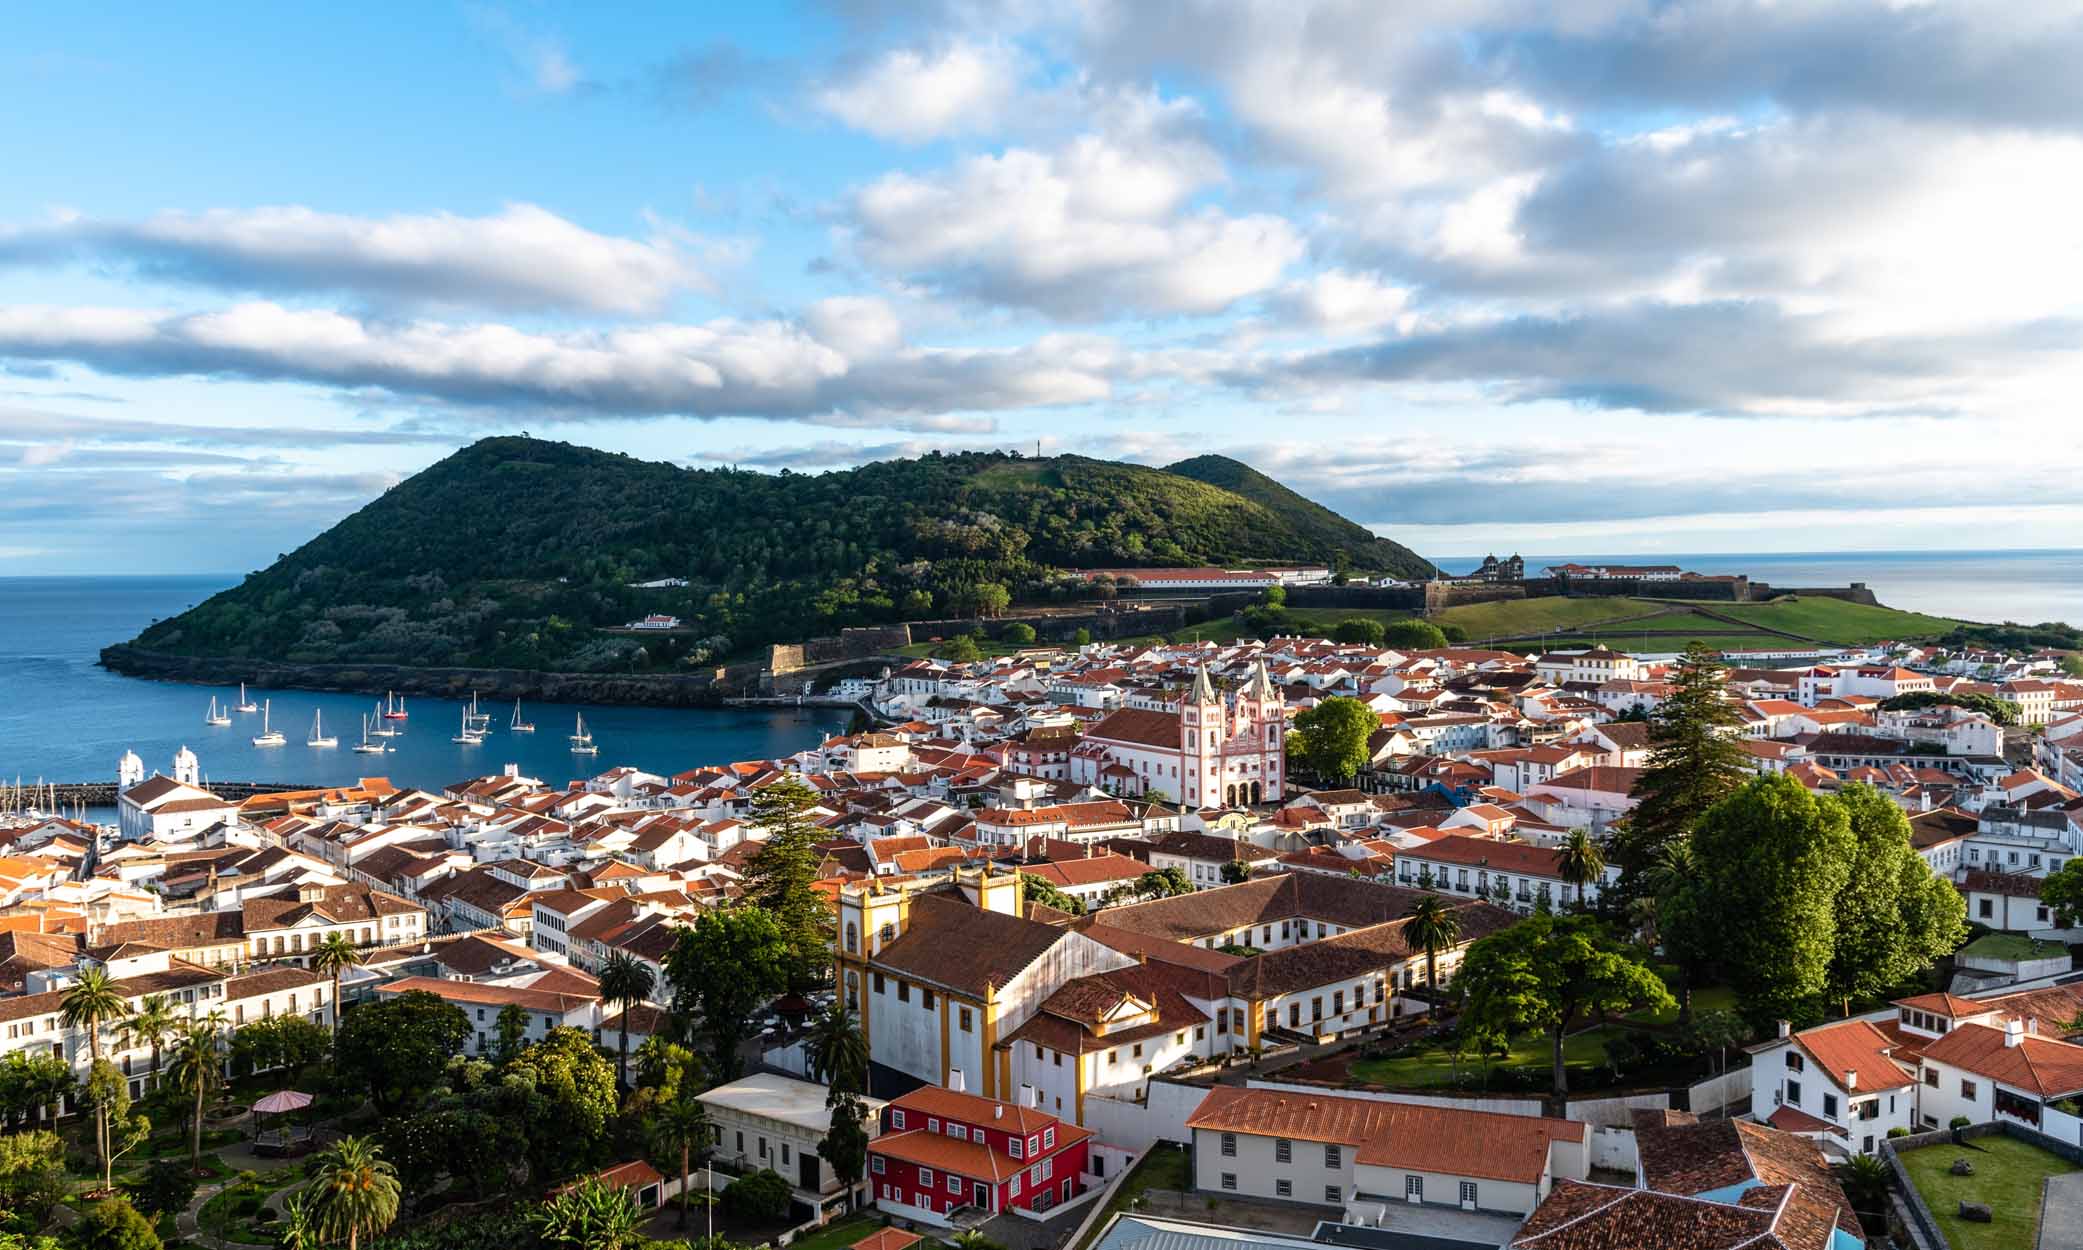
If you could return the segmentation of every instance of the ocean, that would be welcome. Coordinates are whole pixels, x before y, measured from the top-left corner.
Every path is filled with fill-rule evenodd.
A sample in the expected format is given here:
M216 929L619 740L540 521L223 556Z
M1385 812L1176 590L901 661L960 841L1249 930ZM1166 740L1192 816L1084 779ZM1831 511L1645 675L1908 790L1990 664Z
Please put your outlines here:
M1889 607L1975 621L2035 624L2054 620L2083 627L2083 550L1991 550L1987 551L1616 555L1612 554L1524 555L1529 576L1548 565L1571 563L1673 564L1703 574L1743 574L1776 586L1841 586L1863 581ZM1443 570L1457 573L1472 570L1482 557L1436 557Z
M95 664L100 647L133 637L152 621L179 613L233 582L214 577L0 577L0 780L112 781L124 751L135 750L149 771L171 772L173 755L184 745L195 752L206 775L221 780L333 785L381 775L402 786L433 789L517 764L523 774L557 785L622 763L666 775L702 764L786 755L843 730L851 714L837 709L672 709L539 703L523 708L537 728L533 735L507 732L513 705L487 706L493 731L481 746L455 744L463 705L453 700L412 698L393 752L370 756L350 750L375 700L359 695L250 688L249 699L270 702L272 724L288 741L281 747L254 747L262 716L235 714L227 727L204 724L208 701L235 702L238 690L151 681L112 674ZM581 713L601 752L595 757L572 756L567 739ZM305 746L315 714L340 744L335 749Z

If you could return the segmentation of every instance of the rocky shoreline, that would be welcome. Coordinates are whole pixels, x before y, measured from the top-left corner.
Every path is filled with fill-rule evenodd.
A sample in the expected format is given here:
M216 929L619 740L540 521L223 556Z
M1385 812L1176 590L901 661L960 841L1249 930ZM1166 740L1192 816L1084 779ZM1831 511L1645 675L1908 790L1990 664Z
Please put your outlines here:
M728 699L760 692L761 668L717 669L690 674L598 674L549 672L503 668L423 667L389 664L319 664L222 657L177 656L151 652L126 643L103 648L99 662L106 669L127 676L182 683L231 686L243 682L259 688L294 689L379 695L392 690L402 695L449 698L468 697L473 690L488 703L519 698L532 701L693 708L723 707Z

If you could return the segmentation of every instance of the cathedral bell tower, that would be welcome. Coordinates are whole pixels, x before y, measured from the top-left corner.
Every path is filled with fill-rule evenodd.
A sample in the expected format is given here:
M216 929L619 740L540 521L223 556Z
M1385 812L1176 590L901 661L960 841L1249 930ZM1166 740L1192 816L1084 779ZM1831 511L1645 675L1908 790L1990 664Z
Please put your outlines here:
M1221 745L1228 735L1224 708L1207 675L1205 667L1196 668L1194 683L1181 706L1181 791L1178 797L1182 805L1196 809L1210 804L1219 792Z

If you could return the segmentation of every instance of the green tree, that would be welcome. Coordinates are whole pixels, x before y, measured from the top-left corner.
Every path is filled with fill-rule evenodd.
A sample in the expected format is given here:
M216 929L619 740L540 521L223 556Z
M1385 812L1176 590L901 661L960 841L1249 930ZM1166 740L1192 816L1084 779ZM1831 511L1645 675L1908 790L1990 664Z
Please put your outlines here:
M1478 1026L1506 1036L1536 1030L1547 1034L1551 1042L1553 1095L1559 1104L1568 1096L1563 1042L1570 1027L1605 1014L1676 1006L1662 980L1634 955L1609 938L1594 917L1587 916L1555 917L1537 915L1474 943L1463 960L1456 982L1465 994L1464 1014Z
M378 1147L368 1138L349 1136L340 1139L317 1157L308 1189L319 1229L330 1238L346 1237L350 1250L357 1250L361 1236L379 1234L397 1218L401 1189L393 1166L381 1157Z
M1454 907L1440 895L1428 893L1416 901L1409 914L1404 936L1410 945L1424 952L1426 961L1426 983L1430 988L1438 985L1436 963L1438 951L1452 947L1459 941L1461 929L1458 915Z
M667 976L674 989L674 1012L684 1019L698 1015L709 1046L713 1071L721 1081L735 1080L742 1070L739 1048L749 1033L749 1020L762 1005L786 988L793 955L787 936L769 913L755 906L739 906L702 912L693 928L682 930L666 961Z
M602 965L598 979L600 998L611 1007L620 1006L617 1075L618 1088L628 1088L627 1060L628 1056L629 1011L632 1007L646 1001L654 989L654 977L648 966L627 952L616 950Z
M1833 800L1845 810L1854 844L1846 886L1834 898L1836 934L1827 975L1828 992L1849 1017L1852 1000L1878 1000L1956 949L1966 935L1965 901L1952 883L1936 876L1910 843L1911 831L1905 815L1889 797L1868 784L1856 783L1843 787Z
M868 1044L855 1016L844 1002L836 1001L821 1013L813 1023L806 1039L806 1055L813 1080L826 1084L834 1091L865 1092L869 1060Z
M1287 592L1284 586L1278 584L1267 587L1262 594L1262 599L1265 606L1276 609L1284 608L1287 601Z
M1326 783L1350 784L1369 761L1368 742L1381 725L1379 716L1358 699L1333 695L1294 717L1294 732L1289 739L1289 753L1310 773Z
M1713 969L1717 949L1710 910L1702 906L1697 879L1697 859L1690 838L1667 842L1656 850L1648 866L1638 875L1644 895L1654 903L1655 925L1664 953L1678 969L1679 1026L1689 1025L1693 1018L1693 993Z
M1335 641L1342 643L1370 645L1380 645L1384 642L1386 630L1383 622L1368 618L1355 617L1342 620L1334 627L1332 636Z
M528 1047L500 1070L499 1104L504 1115L520 1130L539 1180L563 1177L595 1161L617 1106L616 1071L583 1031L566 1027L553 1028L538 1044Z
M26 1221L30 1227L42 1226L54 1207L68 1195L72 1187L66 1171L66 1143L57 1133L47 1130L30 1130L0 1136L0 1206L17 1221Z
M222 1060L219 1048L222 1012L213 1012L206 1016L189 1022L176 1038L167 1078L170 1085L189 1099L191 1115L191 1167L199 1172L201 1168L201 1142L204 1107L208 1097L222 1085Z
M126 1047L147 1046L151 1053L150 1084L156 1086L160 1070L163 1044L178 1031L181 1019L168 996L162 993L143 996L134 1012L122 1023L121 1034Z
M526 1220L546 1245L570 1247L574 1250L634 1250L643 1243L643 1218L634 1195L624 1187L608 1185L597 1177L588 1177L564 1189L529 1213Z
M1090 629L1085 627L1080 627L1073 632L1072 641L1074 646L1081 648L1091 645L1092 641L1092 635Z
M97 1059L92 1062L83 1090L83 1101L94 1111L97 1154L102 1166L104 1192L113 1190L112 1163L149 1138L151 1127L147 1117L131 1114L132 1105L127 1079L109 1060Z
M517 1004L509 1003L502 1007L494 1022L494 1061L501 1066L509 1062L524 1049L529 1021L526 1011Z
M790 777L757 791L752 801L749 820L767 835L746 863L742 900L765 911L782 930L788 949L786 989L803 994L822 984L829 974L835 919L825 897L815 889L821 856L816 849L830 834L807 813L818 803L818 795L800 780Z
M1744 784L1748 758L1739 744L1741 714L1727 696L1724 666L1703 644L1691 644L1669 677L1672 690L1650 716L1650 754L1632 792L1637 804L1614 841L1624 871L1637 873L1665 843L1688 836L1704 813Z
M2051 909L2057 926L2067 928L2083 923L2083 858L2072 857L2065 862L2062 867L2049 873L2041 880L2040 901Z
M1194 888L1182 869L1175 866L1161 870L1146 871L1135 879L1134 891L1138 897L1158 899L1192 893Z
M1020 873L1024 901L1043 905L1073 916L1084 915L1088 909L1084 901L1066 893L1050 882L1030 872Z
M856 1187L865 1175L869 1137L865 1126L868 1110L854 1091L835 1088L828 1102L831 1114L827 1133L819 1142L818 1153L847 1191L849 1209L856 1200Z
M102 1030L130 1015L131 1008L127 1000L105 969L97 965L88 965L60 995L60 1021L69 1028L87 1030L90 1047L90 1069L102 1061ZM106 1146L109 1140L106 1104L96 1106L95 1140L103 1151L104 1173L107 1169Z
M1606 868L1605 857L1599 844L1584 828L1574 828L1569 831L1558 850L1556 866L1563 880L1575 887L1577 908L1584 908L1586 884L1602 879Z
M1017 646L1026 646L1036 642L1036 633L1032 625L1022 622L1014 622L1004 627L1000 634L1000 640Z
M1858 1154L1849 1159L1840 1175L1841 1182L1857 1211L1876 1212L1884 1209L1886 1196L1893 1183L1893 1171L1877 1154Z
M74 1092L75 1080L71 1066L63 1059L47 1053L33 1055L17 1050L0 1059L0 1105L9 1124L34 1120L42 1109L49 1107Z
M688 1218L693 1157L695 1152L706 1147L710 1130L704 1107L692 1089L682 1089L671 1099L657 1105L647 1118L647 1129L655 1149L668 1156L677 1155L681 1182L676 1227L685 1229Z
M2070 677L2083 678L2083 653L2072 652L2062 655L2058 663L2061 672Z
M723 1204L735 1216L745 1221L763 1224L777 1222L787 1216L792 1200L792 1185L772 1169L763 1168L740 1177L724 1189Z
M364 953L341 931L333 931L320 939L309 962L313 970L329 976L331 981L332 1027L337 1038L341 1015L341 986L343 974L347 969L361 966L365 961Z
M1382 642L1387 646L1403 651L1437 649L1449 646L1449 640L1444 630L1432 622L1413 619L1391 621L1385 625Z
M933 649L935 657L954 663L974 663L983 659L983 654L974 637L966 634L960 634L946 640Z
M254 1072L282 1069L294 1073L322 1059L330 1041L327 1029L300 1015L283 1015L257 1021L237 1031L232 1037L230 1053L235 1070Z
M190 1169L171 1159L160 1159L152 1162L132 1191L134 1201L141 1211L154 1215L178 1212L185 1209L194 1196L198 1183Z
M1226 884L1238 884L1249 880L1251 873L1251 865L1246 861L1240 858L1228 861L1220 868L1222 879Z
M306 1191L300 1190L285 1197L282 1202L282 1216L276 1232L278 1250L316 1250L320 1244L320 1234L316 1215Z
M120 1197L109 1197L89 1207L70 1231L68 1239L74 1250L161 1250L163 1244L150 1221L126 1200Z
M1855 846L1844 807L1832 801L1821 801L1783 773L1755 778L1702 815L1693 834L1697 873L1694 895L1704 932L1711 934L1723 974L1737 994L1740 1009L1753 1025L1763 1027L1778 1019L1803 1019L1825 991L1837 934L1837 899L1847 885Z
M441 1076L450 1058L460 1053L472 1030L468 1017L459 1008L426 991L413 990L382 1000L361 1004L345 1016L335 1046L335 1066L341 1076L366 1088L380 1115L397 1116L415 1107Z

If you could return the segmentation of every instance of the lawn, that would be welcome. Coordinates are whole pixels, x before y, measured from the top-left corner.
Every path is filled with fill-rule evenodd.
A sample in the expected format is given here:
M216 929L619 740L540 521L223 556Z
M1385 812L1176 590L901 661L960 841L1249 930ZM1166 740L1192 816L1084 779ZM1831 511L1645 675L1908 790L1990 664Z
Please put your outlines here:
M1763 603L1749 604L1705 605L1728 616L1751 623L1832 642L1855 643L1937 636L1951 631L1959 622L1929 615L1823 597L1787 596Z
M1727 986L1708 986L1694 990L1693 1003L1695 1015L1710 1010L1734 1010L1736 1002L1735 992ZM1679 1008L1674 1006L1663 1010L1642 1009L1629 1014L1626 1018L1637 1023L1668 1025L1674 1023L1679 1015ZM1677 992L1673 987L1674 999Z
M1989 933L1962 948L1957 955L2022 961L2055 957L2067 952L2067 948L2059 943L2036 940L2021 934Z
M1655 611L1658 606L1627 598L1546 596L1463 605L1447 608L1432 619L1443 627L1451 623L1465 629L1470 639L1538 633L1558 629L1574 629Z
M1101 1233L1115 1214L1128 1209L1145 1192L1153 1189L1185 1192L1191 1188L1190 1159L1184 1147L1160 1142L1153 1146L1115 1192L1098 1218L1094 1219L1085 1240L1076 1250L1081 1250Z
M2007 1136L1986 1136L1971 1141L1979 1150L1948 1145L1928 1146L1899 1155L1917 1189L1955 1250L2015 1250L2035 1244L2043 1181L2046 1177L2077 1170L2060 1158ZM1957 1214L1960 1200L1985 1203L1995 1216L1991 1224L1962 1221ZM1947 1171L1955 1159L1965 1157L1973 1163L1976 1175L1956 1178Z
M1450 1052L1434 1045L1414 1054L1355 1061L1350 1067L1350 1075L1358 1081L1395 1087L1443 1086L1452 1082L1456 1069ZM1564 1043L1565 1068L1573 1072L1592 1068L1605 1062L1605 1042L1619 1031L1612 1026L1603 1026L1568 1036ZM1551 1040L1544 1034L1514 1038L1508 1056L1492 1062L1492 1067L1526 1066L1547 1069L1552 1063ZM1482 1065L1475 1055L1463 1054L1458 1068L1463 1074L1482 1071Z

